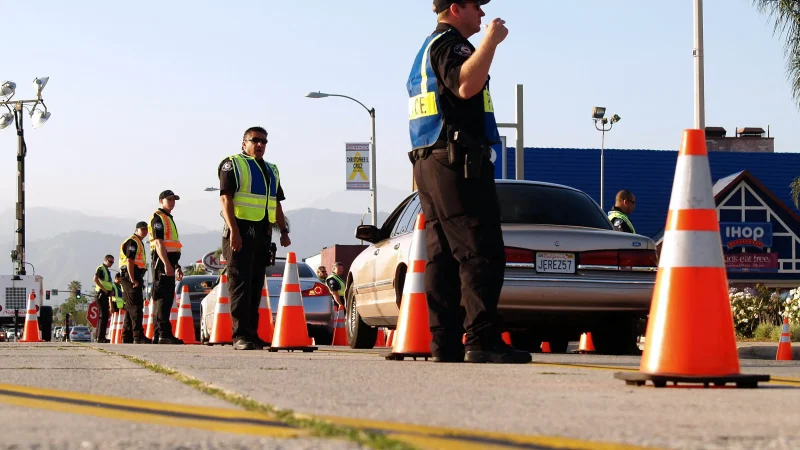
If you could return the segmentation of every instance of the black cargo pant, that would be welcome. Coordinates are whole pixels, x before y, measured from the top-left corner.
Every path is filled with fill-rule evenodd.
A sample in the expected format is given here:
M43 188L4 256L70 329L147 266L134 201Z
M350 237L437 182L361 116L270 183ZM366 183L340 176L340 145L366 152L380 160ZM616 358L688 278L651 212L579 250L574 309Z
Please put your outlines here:
M462 334L466 330L466 350L491 349L500 338L501 325L496 311L503 282L505 263L504 243L500 223L500 213L494 177L494 170L489 158L484 158L478 179L465 179L463 163L449 164L447 152L437 152L415 161L413 171L417 184L421 208L426 220L426 242L427 260L425 272L425 285L429 310L429 320L432 336L431 351L436 355L456 355L463 351Z
M155 271L151 297L153 302L153 316L150 320L154 320L154 336L158 335L158 338L170 337L174 337L170 317L172 306L175 301L175 276L168 276L164 273L159 271Z
M98 291L97 301L100 312L100 315L98 327L97 342L102 341L106 339L106 334L108 327L108 322L110 314L110 299L109 295L102 291Z
M143 296L144 282L139 280L139 286L134 288L132 282L126 277L121 277L121 285L123 289L123 295L125 306L125 319L123 329L123 342L129 343L144 337L143 322Z
M242 241L242 246L240 250L235 252L231 252L229 237L223 237L222 244L223 256L227 262L226 273L228 277L228 287L233 330L232 337L234 342L240 338L252 342L258 338L257 331L259 316L258 311L269 259L270 235L265 231L259 233L258 225L245 225L239 222L239 231Z

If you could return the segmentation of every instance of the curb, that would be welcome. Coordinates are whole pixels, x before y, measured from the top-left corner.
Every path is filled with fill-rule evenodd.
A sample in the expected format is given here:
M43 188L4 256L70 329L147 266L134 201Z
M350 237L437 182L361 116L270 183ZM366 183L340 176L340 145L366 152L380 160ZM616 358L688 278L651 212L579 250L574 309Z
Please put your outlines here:
M778 345L776 344L765 344L763 345L755 345L739 346L738 348L739 358L744 359L752 359L775 360L777 355ZM793 360L800 360L800 346L794 345L792 347L792 356Z

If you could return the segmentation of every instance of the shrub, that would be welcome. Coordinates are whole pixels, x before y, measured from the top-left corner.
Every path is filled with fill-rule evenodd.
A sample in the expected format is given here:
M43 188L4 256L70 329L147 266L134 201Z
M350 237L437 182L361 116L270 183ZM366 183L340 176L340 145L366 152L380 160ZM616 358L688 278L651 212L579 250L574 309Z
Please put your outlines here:
M770 324L764 323L759 323L754 332L753 333L753 337L759 339L765 339L763 340L771 339L773 331L776 327ZM778 328L778 332L780 333L780 328Z
M732 287L729 292L732 315L737 334L746 338L753 337L763 339L777 340L780 336L781 327L784 317L788 317L791 324L800 326L800 288L791 291L784 297L775 290L771 290L761 285L757 285L756 288L747 288L741 291Z

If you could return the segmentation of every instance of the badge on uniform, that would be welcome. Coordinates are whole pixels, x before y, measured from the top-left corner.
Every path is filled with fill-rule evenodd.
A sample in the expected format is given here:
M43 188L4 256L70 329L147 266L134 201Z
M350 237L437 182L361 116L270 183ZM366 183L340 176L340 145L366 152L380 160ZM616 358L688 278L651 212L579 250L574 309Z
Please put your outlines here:
M454 52L459 55L464 57L468 57L472 55L472 51L468 45L464 44L459 44L454 47Z
M223 171L228 171L232 170L233 167L231 161L226 161L223 165L221 169Z
M160 230L162 228L162 224L161 222L157 222L156 224L155 222L154 228L158 230Z

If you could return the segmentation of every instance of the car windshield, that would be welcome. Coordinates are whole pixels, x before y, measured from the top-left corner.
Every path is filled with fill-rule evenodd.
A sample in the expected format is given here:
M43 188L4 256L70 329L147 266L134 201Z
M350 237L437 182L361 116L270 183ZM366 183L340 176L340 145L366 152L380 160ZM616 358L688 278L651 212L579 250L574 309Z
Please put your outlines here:
M72 331L77 332L86 332L88 331L88 327L78 326L72 328Z
M182 279L179 285L175 287L181 293L184 285L189 287L189 293L208 293L212 290L217 279L215 276L199 276L197 277L193 276Z
M283 277L285 268L285 260L277 260L276 258L275 265L266 268L266 277ZM311 268L310 266L302 262L297 263L298 270L298 274L300 278L316 278L316 274Z
M553 186L526 184L498 183L497 188L501 211L501 219L503 223L513 224L559 225L576 226L611 230L612 227L606 216L588 196L581 192Z

